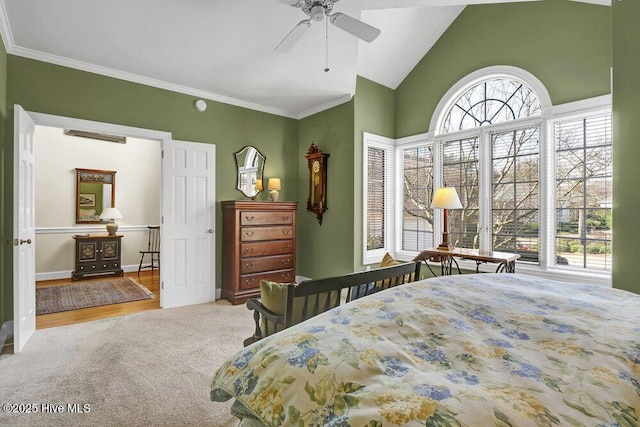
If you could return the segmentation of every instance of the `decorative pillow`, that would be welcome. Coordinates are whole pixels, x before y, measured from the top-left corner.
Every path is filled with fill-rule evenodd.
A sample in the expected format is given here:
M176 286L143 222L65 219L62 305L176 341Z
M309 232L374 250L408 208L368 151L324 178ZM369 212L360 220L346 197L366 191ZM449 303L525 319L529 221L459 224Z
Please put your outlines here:
M380 267L386 267L400 264L402 263L397 261L387 252L384 256L380 264Z
M296 286L296 283L283 283L273 282L265 280L261 280L260 286L261 292L261 301L262 305L274 314L284 316L286 307L287 286ZM304 297L295 297L293 304L293 315L292 324L296 324L301 322L303 317L302 313L304 305ZM263 318L261 320L261 330L264 338L268 327L269 335L284 329L284 325L277 325ZM320 295L319 306L324 306L329 293L324 293ZM317 296L313 295L308 297L308 306L314 306Z
M292 283L281 283L264 280L261 280L260 284L261 296L261 302L264 307L275 314L284 316L287 291L287 286L295 285ZM280 325L276 325L262 317L261 322L261 329L264 337L268 327L270 335L284 328Z
M397 261L387 252L384 256L380 264L381 268L385 267L389 267L395 265L402 264L402 262L398 261ZM415 273L410 274L412 275L405 275L404 281L407 282L413 282L415 279ZM377 281L376 285L377 289L382 287L382 283Z

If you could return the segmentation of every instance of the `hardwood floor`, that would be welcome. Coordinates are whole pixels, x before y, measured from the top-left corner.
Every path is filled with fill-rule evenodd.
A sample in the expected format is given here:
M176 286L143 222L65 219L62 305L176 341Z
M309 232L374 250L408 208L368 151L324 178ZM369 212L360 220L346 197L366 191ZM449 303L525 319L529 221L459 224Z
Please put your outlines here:
M138 277L137 272L125 273L125 277L129 277L153 292L155 298L148 300L137 301L82 309L36 316L36 329L41 329L83 322L135 313L147 310L160 309L160 275L157 269L153 271L142 271ZM83 281L73 281L70 279L65 279L36 282L36 288L50 286L68 285L80 283ZM90 279L85 279L94 281L101 280L98 276Z

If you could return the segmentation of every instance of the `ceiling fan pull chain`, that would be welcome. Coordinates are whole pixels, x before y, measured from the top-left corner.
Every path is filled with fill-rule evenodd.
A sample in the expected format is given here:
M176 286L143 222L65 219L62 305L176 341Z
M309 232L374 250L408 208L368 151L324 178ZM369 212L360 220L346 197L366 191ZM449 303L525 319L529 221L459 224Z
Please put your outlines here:
M324 71L328 72L330 71L328 63L329 49L329 38L328 34L329 22L329 18L325 20L326 40L326 52L325 63L325 67Z

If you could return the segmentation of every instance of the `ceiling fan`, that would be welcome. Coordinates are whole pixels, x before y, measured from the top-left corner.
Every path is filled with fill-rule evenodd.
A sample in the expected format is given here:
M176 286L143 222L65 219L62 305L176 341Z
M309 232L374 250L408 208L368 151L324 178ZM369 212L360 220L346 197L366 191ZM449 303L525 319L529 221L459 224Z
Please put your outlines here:
M324 19L325 15L330 23L339 28L367 42L371 42L377 38L381 31L378 29L350 16L339 12L331 14L333 7L339 0L278 0L281 2L289 5L293 7L301 8L304 13L311 18L299 22L275 48L276 52L283 53L288 52L302 37L311 26L312 21L320 21Z

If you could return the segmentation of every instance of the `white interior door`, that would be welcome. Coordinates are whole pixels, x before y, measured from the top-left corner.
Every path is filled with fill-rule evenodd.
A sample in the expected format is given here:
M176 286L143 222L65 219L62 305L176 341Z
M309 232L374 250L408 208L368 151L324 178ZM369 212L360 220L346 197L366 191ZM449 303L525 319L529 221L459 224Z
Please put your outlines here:
M215 145L172 140L164 142L162 163L163 197L162 203L161 276L162 287L160 305L165 308L209 302L215 300Z
M14 353L20 352L35 331L36 308L35 295L35 255L34 251L35 231L35 202L34 163L34 143L35 123L28 113L18 105L14 105L14 235L14 249L13 253L14 261L13 271L14 289Z

